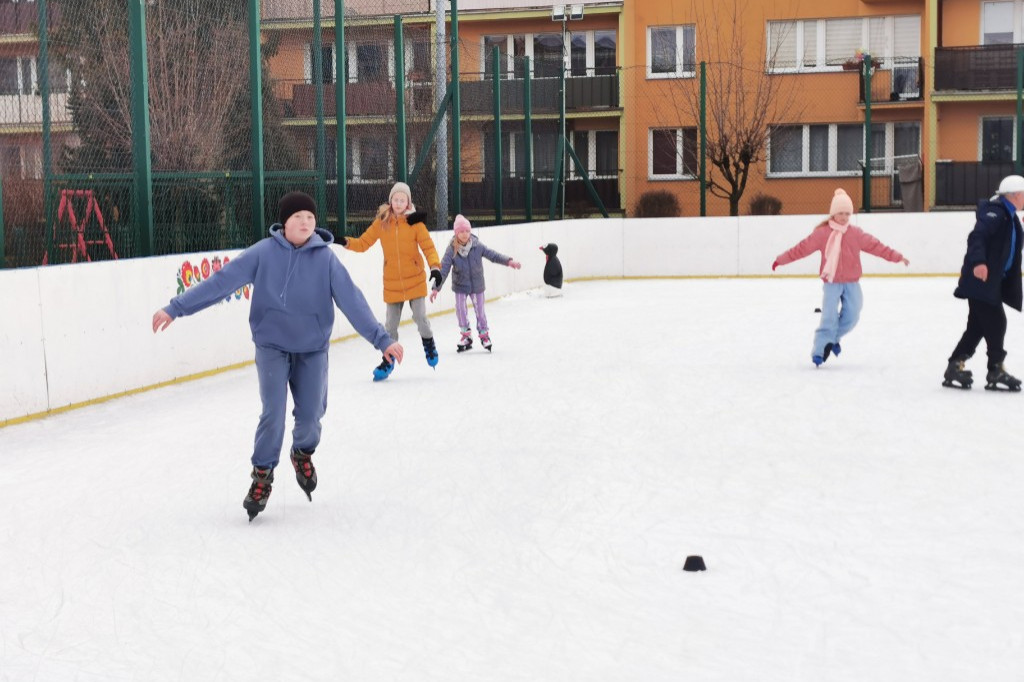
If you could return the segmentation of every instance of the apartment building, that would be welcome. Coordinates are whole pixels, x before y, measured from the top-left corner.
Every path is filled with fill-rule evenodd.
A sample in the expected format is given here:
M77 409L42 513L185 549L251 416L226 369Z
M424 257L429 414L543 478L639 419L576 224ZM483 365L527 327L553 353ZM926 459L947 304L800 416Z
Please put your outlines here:
M43 172L42 153L43 110L41 92L41 76L38 59L39 44L37 31L39 8L35 0L0 0L0 177L16 179L40 178ZM68 94L70 87L70 74L65 67L50 63L50 94L49 99L52 130L58 138L71 130L71 119L68 107Z
M847 188L859 208L899 209L904 203L901 171L921 162L924 209L967 207L1020 163L1017 103L1018 48L1024 43L1024 0L839 0L815 4L784 0L692 4L643 0L593 0L552 6L531 0L465 0L459 3L461 194L466 213L494 214L497 123L493 113L494 49L499 54L501 178L508 205L522 207L527 172L532 175L534 217L546 217L554 183L561 126L559 76L565 69L565 135L581 163L566 166L565 215L596 214L582 170L610 212L630 213L643 193L666 190L677 198L685 215L698 214L701 194L699 114L701 63L705 64L708 144L743 126L727 121L716 130L715 98L729 85L728 65L742 67L744 93L772 83L779 114L765 121L766 133L745 178L739 213L750 212L749 200L761 194L780 199L783 213L816 213L836 185ZM354 212L371 211L398 171L395 85L401 68L407 124L406 164L411 171L432 125L437 41L434 0L347 0L345 60L348 199ZM319 55L315 54L311 0L261 0L261 32L277 49L267 66L285 123L309 168L325 167L330 182L336 181L333 159L337 150L333 2L323 1ZM41 172L41 113L34 0L0 0L0 172L6 177L38 177ZM56 134L72 134L66 98L71 76L51 69L51 113ZM705 211L712 216L729 213L729 201L709 195ZM403 56L397 69L394 13L402 13ZM530 117L523 110L527 63L532 84ZM722 185L722 170L707 162L707 177ZM318 105L326 121L322 149L318 137ZM871 166L870 183L863 183L863 165ZM871 71L862 68L863 54L871 55Z

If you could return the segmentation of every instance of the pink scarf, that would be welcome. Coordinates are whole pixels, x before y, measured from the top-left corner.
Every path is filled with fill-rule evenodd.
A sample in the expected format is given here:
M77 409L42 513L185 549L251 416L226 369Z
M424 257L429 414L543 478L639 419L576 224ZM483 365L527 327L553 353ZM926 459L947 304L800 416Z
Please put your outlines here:
M827 222L832 231L829 235L824 251L825 261L821 274L822 279L829 283L833 282L836 273L840 258L842 238L847 230L849 223L845 225L840 225L830 218Z

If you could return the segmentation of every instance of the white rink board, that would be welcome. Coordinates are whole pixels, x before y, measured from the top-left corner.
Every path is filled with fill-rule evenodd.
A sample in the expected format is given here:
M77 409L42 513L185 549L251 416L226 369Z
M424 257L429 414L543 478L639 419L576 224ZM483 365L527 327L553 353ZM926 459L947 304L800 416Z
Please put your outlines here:
M163 334L151 333L151 315L177 293L176 274L186 260L195 265L213 257L234 257L238 250L0 271L0 313L5 321L0 337L0 357L4 357L0 403L0 423L252 360L253 350L247 321L250 303L243 297L176 321ZM549 242L557 243L568 290L573 279L613 277L704 276L770 276L774 257L803 239L824 215L651 219L570 220L474 229L488 247L522 262L518 271L489 263L485 265L488 299L540 287L545 260L538 248ZM907 214L899 213L855 215L853 221L911 260L909 268L866 255L862 260L865 274L953 274L959 271L967 236L974 223L972 212ZM376 246L363 255L334 247L380 321L383 317L381 249ZM814 276L820 259L813 256L780 269L777 274ZM436 302L427 306L430 313L448 312L455 302L448 282ZM431 232L440 258L451 239L451 231ZM336 316L334 339L354 334L341 313ZM412 349L409 334L403 326L402 341Z
M47 409L46 370L38 281L39 269L32 268L23 270L0 270L0 354L0 421L7 415L13 416L36 413Z

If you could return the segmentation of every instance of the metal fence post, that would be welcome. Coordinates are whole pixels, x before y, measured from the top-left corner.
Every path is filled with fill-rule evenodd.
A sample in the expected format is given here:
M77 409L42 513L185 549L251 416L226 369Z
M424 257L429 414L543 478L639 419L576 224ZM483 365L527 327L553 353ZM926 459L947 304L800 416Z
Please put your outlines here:
M533 173L532 150L533 145L532 136L532 95L531 72L531 61L530 57L525 57L524 86L524 136L525 176L526 186L525 191L526 211L525 215L528 222L533 220L533 186L534 182Z
M871 194L872 133L871 128L871 81L872 59L870 54L865 54L863 59L862 70L864 79L865 121L864 126L865 164L863 176L863 191L862 212L871 212L872 201Z
M130 0L129 7L132 95L132 137L135 195L135 219L139 230L141 254L145 256L154 256L154 219L152 201L152 168L150 134L148 72L145 25L145 7L147 0ZM47 225L48 235L52 230L52 225Z
M503 222L502 189L502 171L503 173L501 110L501 87L500 50L496 44L492 49L493 61L493 98L494 120L494 149L495 213L496 222L499 226Z
M264 233L265 193L263 130L262 85L262 66L260 24L260 7L259 0L249 0L249 39L251 116L252 180L251 186L253 215L251 229L252 242L259 241Z

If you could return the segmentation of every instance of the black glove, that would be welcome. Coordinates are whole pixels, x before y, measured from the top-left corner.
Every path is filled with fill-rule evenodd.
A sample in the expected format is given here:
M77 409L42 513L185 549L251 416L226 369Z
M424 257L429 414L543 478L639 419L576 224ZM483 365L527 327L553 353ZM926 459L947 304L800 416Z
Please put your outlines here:
M343 247L347 246L348 238L343 235L338 238L338 243Z
M432 269L430 274L430 278L435 282L433 288L439 290L442 285L442 279L441 275L440 270L436 269Z
M407 223L410 225L414 225L418 223L425 222L427 215L425 212L419 211L415 211L407 215Z

